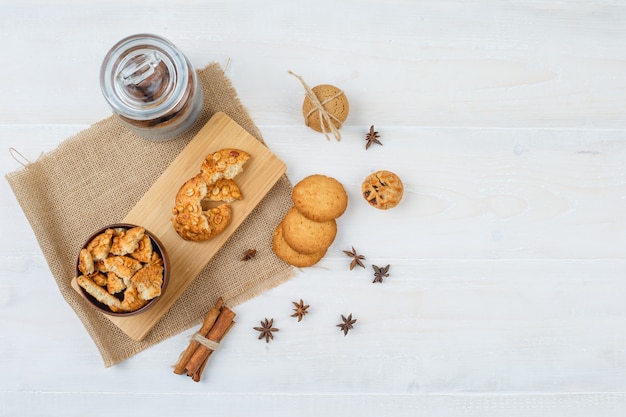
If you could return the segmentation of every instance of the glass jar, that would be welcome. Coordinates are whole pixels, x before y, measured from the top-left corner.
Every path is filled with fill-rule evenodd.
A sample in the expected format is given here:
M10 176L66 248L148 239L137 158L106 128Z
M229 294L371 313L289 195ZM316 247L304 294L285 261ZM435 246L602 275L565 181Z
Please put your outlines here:
M197 119L202 109L203 95L201 84L193 67L186 57L169 41L159 36L148 34L137 34L123 39L113 46L104 59L100 72L100 83L103 94L113 111L130 130L143 138L160 141L168 140L190 128Z

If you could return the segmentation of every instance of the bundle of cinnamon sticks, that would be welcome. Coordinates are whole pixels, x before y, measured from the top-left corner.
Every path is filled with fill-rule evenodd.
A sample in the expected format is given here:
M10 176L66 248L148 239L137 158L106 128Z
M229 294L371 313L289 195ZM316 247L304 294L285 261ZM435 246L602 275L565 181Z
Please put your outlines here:
M214 306L208 312L199 330L192 338L187 348L181 355L174 369L174 373L180 375L184 373L192 378L196 382L200 381L203 372L209 358L215 350L217 346L235 323L233 320L236 314L232 310L225 306L222 298L220 297Z

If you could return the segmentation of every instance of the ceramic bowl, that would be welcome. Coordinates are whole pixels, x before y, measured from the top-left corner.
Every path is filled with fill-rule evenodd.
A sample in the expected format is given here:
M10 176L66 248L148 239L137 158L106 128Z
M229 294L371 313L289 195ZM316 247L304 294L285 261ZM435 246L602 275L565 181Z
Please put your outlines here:
M87 302L97 310L105 314L112 316L123 316L121 317L131 316L143 313L152 307L163 295L166 289L169 279L170 266L168 256L165 248L159 239L146 228L145 233L151 240L153 251L157 253L161 258L163 263L163 283L161 289L161 295L149 300L145 305L138 309L130 312L113 312L107 305L100 302L91 295L86 292L83 288L77 285L80 293ZM137 226L136 225L124 223L118 223L106 226L99 229L92 233L85 241L81 249L86 248L89 243L97 236L109 229L117 229L122 228L127 230ZM77 277L82 274L78 267L79 260L79 256L76 257L76 271ZM123 300L123 291L115 295L118 299Z

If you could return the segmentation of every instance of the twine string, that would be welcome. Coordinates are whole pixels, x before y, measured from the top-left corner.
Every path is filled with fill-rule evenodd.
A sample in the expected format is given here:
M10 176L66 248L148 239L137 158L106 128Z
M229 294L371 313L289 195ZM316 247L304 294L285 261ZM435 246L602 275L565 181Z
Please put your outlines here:
M29 159L24 156L23 154L13 147L9 147L9 152L13 159L17 162L24 167L26 167L30 164L32 163Z
M335 116L329 113L323 106L345 93L341 91L321 102L302 77L290 71L287 72L294 76L300 81L304 88L306 93L306 97L310 100L314 107L305 115L305 121L308 127L308 117L317 111L320 121L320 127L327 140L330 140L328 133L332 133L337 141L341 141L341 135L338 129L332 121L333 120L337 122L341 126L342 122ZM326 124L330 128L330 132L327 131Z
M220 343L210 340L203 336L198 332L197 332L193 334L192 339L193 340L208 348L210 350L215 351L220 348Z
M225 74L228 73L228 72L230 68L231 59L232 58L228 57L224 67L223 71Z

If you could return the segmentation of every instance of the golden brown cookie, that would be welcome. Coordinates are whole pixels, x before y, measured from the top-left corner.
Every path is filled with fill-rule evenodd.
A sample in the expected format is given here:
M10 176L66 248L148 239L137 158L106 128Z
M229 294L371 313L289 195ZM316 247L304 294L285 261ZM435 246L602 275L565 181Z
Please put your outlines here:
M173 211L173 215L179 215L185 213L190 216L197 216L201 215L202 209L201 203L208 193L208 186L202 175L199 174L194 177L186 181L181 187L176 195L175 204Z
M349 102L344 92L340 89L332 85L323 84L314 87L311 89L321 105L330 117L331 122L338 130L347 119L349 112ZM305 124L314 130L320 132L330 132L331 129L327 121L320 117L320 112L314 102L306 95L303 103L302 110L305 120Z
M272 249L277 256L284 261L296 267L308 267L314 265L324 257L326 250L321 251L313 254L302 254L290 247L284 239L282 233L282 225L279 224L274 233L272 243Z
M238 186L232 179L243 170L243 166L250 156L247 152L238 149L226 148L209 154L204 160L201 166L201 172L183 184L176 195L175 205L172 211L173 215L170 219L176 231L183 239L195 241L204 241L214 236L224 230L230 222L232 214L230 207L225 204L209 209L205 209L202 204L211 201L222 201L231 202L242 197Z
M104 262L104 267L107 272L114 272L118 277L122 278L127 285L130 279L142 266L141 262L138 261L130 257L124 255L122 256L111 256L107 258Z
M224 230L230 222L232 214L230 207L225 204L206 210L202 210L202 202L207 195L209 186L201 173L185 182L178 192L176 198L176 204L172 211L173 215L171 221L178 234L184 239L194 241L204 241Z
M121 308L121 304L119 299L108 293L105 289L98 285L90 278L86 276L82 275L77 278L77 283L89 294L93 297L98 301L106 305L112 309L117 309Z
M237 175L243 170L243 166L251 156L246 152L238 149L226 148L210 154L206 157L201 166L201 173L206 177L206 181L209 185L213 184L222 178L231 179Z
M124 293L124 297L120 305L120 310L125 311L135 311L147 304L147 300L143 299L140 294L138 288L134 285L130 285ZM112 307L112 311L116 312L115 311Z
M318 222L311 220L303 215L293 206L287 213L282 222L282 235L287 244L296 251L303 254L314 254L326 250L331 245L335 238L337 233L337 228L336 221L333 219L323 222Z
M379 209L385 210L396 206L402 200L404 188L403 184L399 177L394 173L386 170L382 170L373 173L366 177L362 185L362 195L369 204Z
M90 252L85 248L80 251L79 255L78 268L82 274L87 275L93 274L95 269L93 258Z
M94 282L95 283L100 286L103 287L107 285L107 276L106 276L101 272L97 272L94 274L89 276ZM108 272L105 273L108 274Z
M143 237L139 242L136 250L128 255L133 258L143 263L147 263L151 260L153 252L153 248L151 238L145 233Z
M110 253L114 255L125 255L136 251L140 242L145 235L145 228L138 226L123 231L118 235L114 236L110 249Z
M111 294L116 294L126 289L126 285L123 279L119 277L113 272L108 272L107 275L106 287L107 291Z
M338 218L345 212L348 202L348 197L342 184L334 178L318 174L314 174L303 179L294 186L292 193L292 199L296 208L306 217L312 220L322 222Z
M154 265L163 266L163 260L159 254L155 251L153 251L151 259L149 263L149 265Z
M112 240L115 232L111 229L107 229L97 236L92 239L89 243L86 248L92 256L95 262L100 261L104 261L107 257L111 248L112 244Z
M211 201L215 202L220 201L227 202L231 202L242 199L242 195L238 184L232 179L223 178L208 187L207 194L202 202L207 202Z
M163 267L156 265L148 265L139 270L131 279L131 284L136 287L140 298L145 300L149 300L158 296L161 295L161 291L163 282Z
M191 215L183 211L172 217L171 221L176 231L183 239L198 242L204 241L222 232L230 223L232 216L232 211L229 205L222 204L218 206L202 212L201 216L195 215Z

